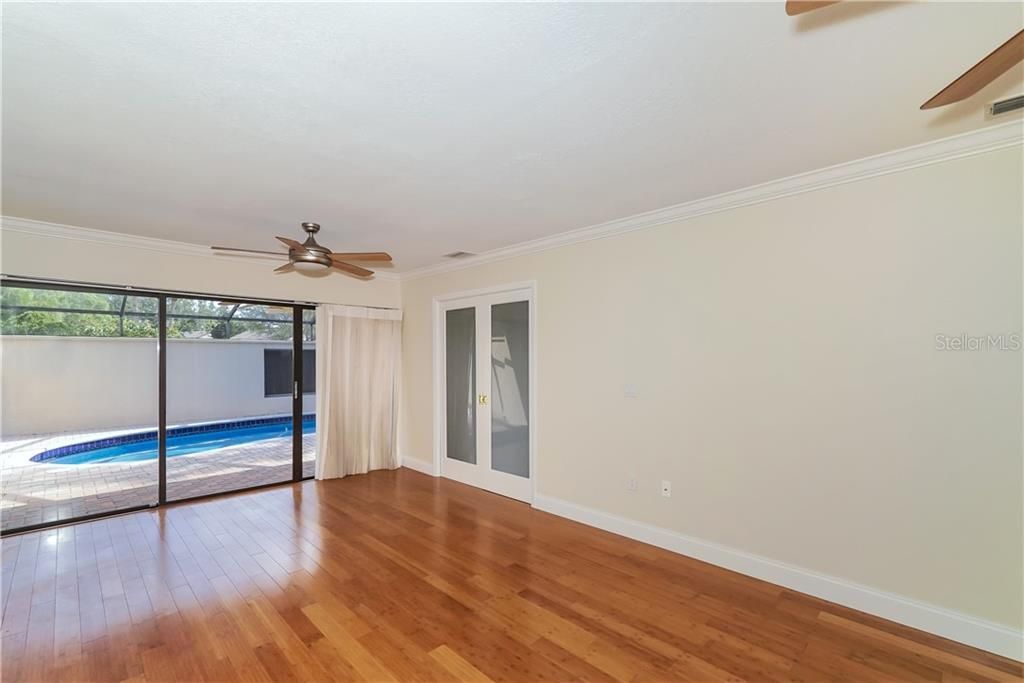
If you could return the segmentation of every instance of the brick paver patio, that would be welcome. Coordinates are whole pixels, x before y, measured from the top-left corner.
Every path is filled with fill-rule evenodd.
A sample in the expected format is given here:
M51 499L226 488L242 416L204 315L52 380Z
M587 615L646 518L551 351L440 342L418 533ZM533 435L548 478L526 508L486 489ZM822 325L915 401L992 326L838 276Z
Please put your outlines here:
M30 525L157 503L157 463L155 459L135 462L68 465L31 462L30 456L59 444L83 440L82 435L62 435L58 437L41 437L0 444L0 527L5 531ZM167 497L169 501L290 480L291 476L291 436L264 440L167 458ZM303 470L305 476L312 476L314 470L315 434L303 435Z

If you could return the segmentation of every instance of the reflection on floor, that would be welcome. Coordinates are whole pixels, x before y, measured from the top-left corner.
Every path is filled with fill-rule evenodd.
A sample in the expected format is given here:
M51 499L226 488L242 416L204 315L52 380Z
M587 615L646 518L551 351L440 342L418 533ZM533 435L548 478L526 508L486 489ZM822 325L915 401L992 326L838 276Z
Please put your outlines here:
M3 538L3 681L369 681L864 681L1019 681L1021 664L535 510L519 502L405 469L319 482L311 481Z
M157 460L122 463L65 465L31 462L29 456L53 446L40 439L33 439L5 449L0 455L0 528L5 531L31 525L155 503L157 498ZM292 437L265 440L169 458L167 462L168 501L290 480L292 476ZM308 434L303 436L303 466L305 476L313 476L316 435ZM60 438L70 444L82 439L82 435L66 435Z

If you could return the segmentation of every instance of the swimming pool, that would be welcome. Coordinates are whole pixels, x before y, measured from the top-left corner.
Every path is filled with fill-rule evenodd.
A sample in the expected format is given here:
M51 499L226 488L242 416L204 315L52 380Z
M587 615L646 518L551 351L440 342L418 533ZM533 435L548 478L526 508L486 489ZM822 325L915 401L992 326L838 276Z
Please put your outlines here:
M293 432L291 415L175 427L168 429L167 458L269 439L290 437ZM158 459L157 433L155 429L119 435L105 439L83 442L44 451L32 457L31 461L57 465L124 463ZM304 415L302 423L302 434L315 433L315 415Z

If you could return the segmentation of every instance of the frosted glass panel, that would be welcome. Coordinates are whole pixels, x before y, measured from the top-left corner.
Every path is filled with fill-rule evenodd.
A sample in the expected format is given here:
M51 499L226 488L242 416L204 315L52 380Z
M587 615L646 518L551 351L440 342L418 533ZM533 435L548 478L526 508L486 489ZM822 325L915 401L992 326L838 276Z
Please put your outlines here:
M448 310L446 316L446 375L447 445L446 454L449 458L472 464L476 464L476 421L475 398L476 389L475 346L475 308Z
M492 469L529 478L529 303L523 301L494 305L491 310L491 391Z

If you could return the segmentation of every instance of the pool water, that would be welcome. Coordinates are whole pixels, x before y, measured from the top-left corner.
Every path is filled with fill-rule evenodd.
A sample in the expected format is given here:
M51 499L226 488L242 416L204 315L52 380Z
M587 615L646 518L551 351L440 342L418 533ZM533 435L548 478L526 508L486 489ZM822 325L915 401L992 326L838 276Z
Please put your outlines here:
M169 433L167 444L167 458L270 439L290 437L293 431L291 422L280 422L275 424L264 424L252 426L232 426L228 424L224 428L209 431L179 434ZM122 463L155 460L159 457L156 436L142 440L84 451L80 453L56 457L45 460L48 464L70 465L85 464ZM315 423L308 419L303 422L302 434L315 433Z

